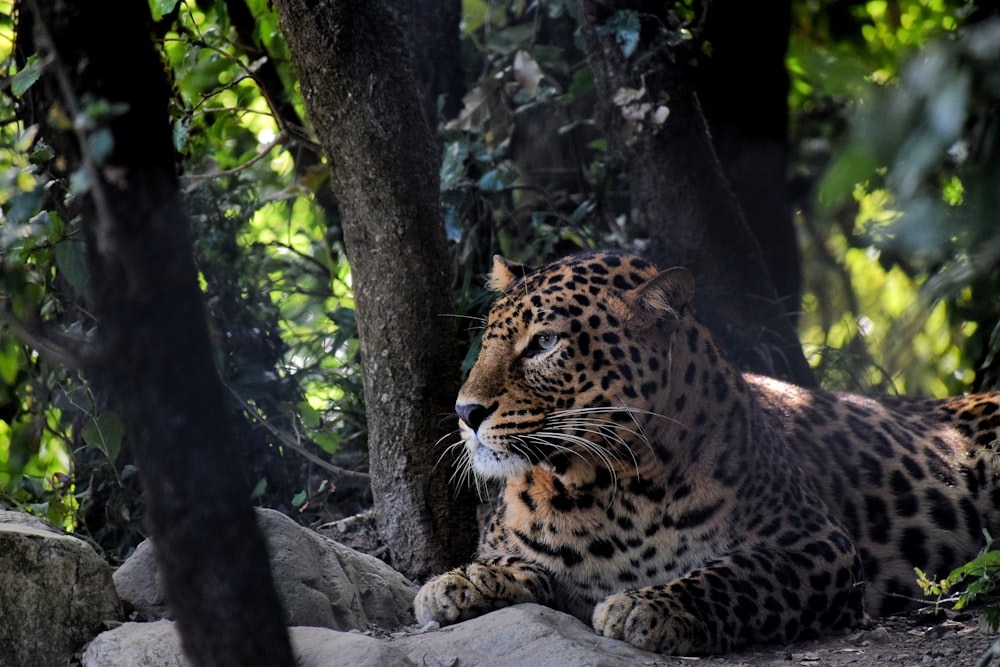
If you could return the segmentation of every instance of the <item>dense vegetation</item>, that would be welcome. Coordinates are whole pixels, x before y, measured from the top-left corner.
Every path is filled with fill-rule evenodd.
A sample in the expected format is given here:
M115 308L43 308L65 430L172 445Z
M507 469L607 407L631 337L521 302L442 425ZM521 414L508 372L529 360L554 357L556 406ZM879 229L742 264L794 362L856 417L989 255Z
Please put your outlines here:
M1000 209L1000 27L986 20L987 4L939 0L793 1L789 36L789 184L802 257L801 306L790 304L810 364L823 385L852 390L944 395L997 384L1000 233L995 212ZM157 40L175 92L170 112L188 212L195 224L196 257L214 336L216 360L228 386L256 498L314 523L352 513L367 501L351 485L364 486L366 424L350 268L344 257L338 210L328 188L330 169L312 136L276 17L264 0L187 2L150 0ZM532 264L584 246L624 245L641 248L650 241L628 224L628 185L595 121L595 81L580 41L574 4L564 1L465 0L459 52L464 101L440 95L441 193L456 276L453 313L442 313L442 326L457 326L469 351L465 366L475 357L476 322L488 299L480 280L494 252ZM17 11L10 2L0 2L0 50L5 78L0 101L0 505L28 509L82 534L113 560L125 557L142 532L142 506L122 422L99 390L61 362L59 344L37 335L42 325L58 327L68 345L94 328L81 226L69 203L89 187L85 173L67 171L61 147L41 141L30 92L46 62L16 49ZM673 40L710 59L713 45L699 33L702 3L678 2L672 15ZM96 98L77 111L50 109L44 121L65 127L100 128L120 110ZM641 15L622 9L606 27L628 55L640 43ZM619 101L638 110L637 133L669 120L669 104L637 98ZM98 156L109 148L96 131L88 148Z

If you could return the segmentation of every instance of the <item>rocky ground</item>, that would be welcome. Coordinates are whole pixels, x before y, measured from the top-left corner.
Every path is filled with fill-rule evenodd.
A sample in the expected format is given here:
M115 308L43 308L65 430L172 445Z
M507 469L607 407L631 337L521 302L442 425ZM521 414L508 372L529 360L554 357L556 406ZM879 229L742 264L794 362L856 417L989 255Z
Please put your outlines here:
M992 643L991 635L980 631L977 613L918 613L879 621L857 632L787 647L766 647L724 656L697 659L664 657L595 634L588 624L550 608L532 604L512 606L455 625L416 627L410 609L417 587L379 558L349 548L385 555L368 515L339 520L313 531L275 510L258 510L258 522L267 542L273 575L299 665L306 667L354 666L359 667L673 667L694 665L767 666L921 666L966 667L1000 664L996 659L980 661ZM153 541L145 541L114 573L89 544L59 531L37 518L17 512L0 512L0 619L18 619L17 623L0 622L0 665L15 667L185 667L179 640L158 582Z

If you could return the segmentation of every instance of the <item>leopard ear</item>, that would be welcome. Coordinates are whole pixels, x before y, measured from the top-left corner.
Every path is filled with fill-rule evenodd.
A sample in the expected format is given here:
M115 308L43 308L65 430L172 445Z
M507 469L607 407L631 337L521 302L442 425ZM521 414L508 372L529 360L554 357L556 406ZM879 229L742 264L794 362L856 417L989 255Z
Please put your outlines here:
M492 268L487 285L490 290L503 292L507 290L509 286L517 280L535 271L535 268L510 261L499 255L494 255Z
M693 299L695 288L694 280L688 269L677 267L661 271L638 286L624 294L624 299L628 305L630 313L637 323L648 326L667 317L679 320L681 311Z

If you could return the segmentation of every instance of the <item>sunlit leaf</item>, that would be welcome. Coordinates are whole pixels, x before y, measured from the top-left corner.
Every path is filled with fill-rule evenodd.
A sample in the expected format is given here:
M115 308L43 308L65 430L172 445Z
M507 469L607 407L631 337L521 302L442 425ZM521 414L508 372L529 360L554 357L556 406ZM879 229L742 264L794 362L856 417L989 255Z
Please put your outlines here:
M149 4L152 15L154 21L159 21L166 15L174 11L175 8L178 3L178 0L149 0Z

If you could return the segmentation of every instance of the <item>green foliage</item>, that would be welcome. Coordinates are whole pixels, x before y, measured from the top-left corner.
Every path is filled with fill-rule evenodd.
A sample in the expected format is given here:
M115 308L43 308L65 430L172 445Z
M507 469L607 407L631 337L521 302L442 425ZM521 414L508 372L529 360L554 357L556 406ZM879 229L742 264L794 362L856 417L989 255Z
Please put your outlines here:
M944 395L996 385L995 344L988 339L996 321L996 227L993 223L999 176L995 73L999 64L995 24L960 28L971 3L920 0L900 3L868 2L857 6L853 16L836 18L825 2L799 3L789 57L793 83L792 102L800 155L796 171L816 185L817 199L803 205L802 224L806 273L802 336L821 377L836 388ZM845 34L845 24L858 31Z
M810 194L797 203L806 264L801 332L811 360L830 386L940 395L995 381L1000 367L1000 325L996 324L997 203L997 61L995 33L962 31L970 3L940 0L846 3L823 0L796 0L789 55L795 183ZM274 478L263 464L254 470L254 497L264 504L317 510L333 488L322 472L293 457L262 423L334 457L363 453L367 432L350 268L343 255L337 209L328 199L329 170L305 127L303 105L275 15L264 0L249 0L250 24L227 15L224 3L150 0L162 57L175 91L170 113L219 367L233 396L247 451L266 452L294 471L290 483ZM461 113L438 129L442 147L441 192L445 222L457 268L454 315L466 320L467 368L477 352L477 328L490 297L481 284L495 252L532 265L583 247L637 244L626 236L627 184L607 159L606 140L595 130L595 87L569 0L463 0L461 59L469 79ZM7 322L38 322L78 336L91 330L86 252L72 202L88 184L43 137L42 126L24 122L25 99L39 82L46 64L31 54L15 60L11 11L0 11L0 58L9 84L0 95L0 137L0 303L9 319L0 321L0 503L29 508L90 536L116 558L124 556L141 512L121 421L85 381L48 361ZM75 118L62 108L46 110L45 120L61 128L102 127L118 110L100 100L86 100ZM639 58L640 15L623 9L605 26L626 58ZM697 22L695 2L677 2L671 33L677 41L689 40ZM96 133L89 149L99 159L111 149L105 134ZM95 523L91 511L99 505L108 521Z
M993 549L993 540L985 530L986 544L978 556L966 564L955 569L942 579L935 581L920 569L916 567L917 580L925 595L937 597L936 604L952 604L954 609L959 610L974 602L988 603L983 612L982 619L993 633L1000 627L1000 599L997 594L1000 589L1000 550Z
M220 4L151 3L155 19L163 19L161 53L174 85L174 139L185 160L182 181L194 227L197 257L217 345L217 360L234 395L234 409L248 419L243 443L248 452L259 446L281 458L283 446L251 423L264 418L303 443L313 441L328 452L363 447L366 434L349 268L341 257L335 213L322 210L311 198L326 179L321 162L299 176L290 151L293 135L308 148L310 143L299 126L289 127L287 118L302 109L275 16L262 0L247 3L254 14L251 56ZM84 381L53 365L0 321L0 504L31 510L90 537L114 559L124 558L138 537L141 510L122 423ZM41 138L40 126L8 121L0 126L0 305L11 323L51 326L78 336L93 327L85 305L89 296L85 246L73 210L73 195L87 187L86 177L66 173L67 161ZM9 11L0 18L0 57L12 84L0 100L3 118L25 118L21 100L39 80L45 65L34 55L15 63L13 22ZM299 488L314 494L331 486L298 459L286 462L295 479L281 483L267 478L266 465L253 468L256 498L273 506L289 506ZM119 109L100 100L81 100L82 112L72 119L55 106L44 119L58 128L96 128L88 149L98 161L110 151L110 135L99 131ZM258 79L263 53L283 86L275 102ZM285 103L283 119L272 106Z

